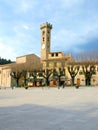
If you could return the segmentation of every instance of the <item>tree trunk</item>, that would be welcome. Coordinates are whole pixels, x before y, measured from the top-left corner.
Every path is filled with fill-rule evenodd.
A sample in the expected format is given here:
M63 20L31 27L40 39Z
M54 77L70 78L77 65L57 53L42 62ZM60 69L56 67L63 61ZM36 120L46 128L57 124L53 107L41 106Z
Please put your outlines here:
M59 77L58 82L59 87L61 85L60 82L60 76L59 75L58 79Z
M49 86L49 82L47 77L46 80L46 86Z
M74 81L75 77L72 77L72 86L74 86Z
M91 84L91 78L88 78L88 76L85 80L85 84L86 86L90 86Z
M16 81L16 86L19 87L19 78L17 78Z
M26 87L26 77L24 80L24 84Z

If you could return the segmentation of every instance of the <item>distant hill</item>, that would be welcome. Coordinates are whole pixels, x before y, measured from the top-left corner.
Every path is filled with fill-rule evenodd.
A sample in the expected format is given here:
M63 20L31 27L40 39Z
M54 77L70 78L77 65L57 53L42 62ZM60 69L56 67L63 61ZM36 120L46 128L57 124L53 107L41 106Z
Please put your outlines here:
M2 65L12 63L12 62L9 58L9 60L2 58L0 58L0 65Z

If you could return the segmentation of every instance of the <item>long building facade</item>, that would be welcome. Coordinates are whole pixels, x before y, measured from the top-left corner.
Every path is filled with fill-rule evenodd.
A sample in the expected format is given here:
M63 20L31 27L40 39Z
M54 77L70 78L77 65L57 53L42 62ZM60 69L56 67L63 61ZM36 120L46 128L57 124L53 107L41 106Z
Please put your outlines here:
M38 56L34 54L24 55L26 56L21 56L16 58L16 62L9 64L5 65L1 65L0 68L0 87L10 87L14 84L13 81L12 76L11 78L10 74L12 70L11 70L13 65L18 64L23 64L21 63L28 64L26 63L31 64L33 65L33 69L40 69L44 70L49 69L54 69L54 67L57 71L60 68L64 68L65 70L66 75L67 79L69 82L70 85L71 77L68 71L68 63L73 62L74 62L74 59L72 55L71 54L67 54L67 55L62 52L53 52L49 51L51 50L51 35L52 25L49 23L47 22L45 23L40 26L41 34L41 50L40 48L41 54L39 58ZM80 83L81 85L85 85L85 76L80 72L82 72L82 68L80 64L80 68L79 71L76 76L75 79L75 84L77 81L77 79L80 79ZM91 85L98 85L98 78L97 63L96 65L96 74L92 76L91 83Z
M16 86L16 82L15 81L12 77L11 74L13 68L13 66L16 72L16 69L17 69L18 72L19 70L17 67L18 66L19 66L21 70L25 70L27 69L27 71L29 71L28 69L31 69L32 67L32 70L36 70L41 68L42 64L41 65L40 57L34 54L30 54L22 56L16 58L16 62L10 64L2 65L0 67L0 88L5 88L9 87ZM16 68L15 67L16 66Z

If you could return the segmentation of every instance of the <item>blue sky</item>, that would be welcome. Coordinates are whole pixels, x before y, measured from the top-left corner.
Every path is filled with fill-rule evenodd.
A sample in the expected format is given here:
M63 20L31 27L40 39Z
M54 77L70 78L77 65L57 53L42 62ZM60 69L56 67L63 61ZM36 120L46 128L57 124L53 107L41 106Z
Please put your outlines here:
M53 27L51 34L51 51L62 51L68 54L69 53L75 54L86 51L98 50L98 0L55 0L57 1L51 0L0 0L0 56L7 59L16 60L16 57L22 56L28 54L34 53L40 56L40 47L41 49L40 42L41 44L40 39L41 34L40 27L41 24L47 22L52 23Z

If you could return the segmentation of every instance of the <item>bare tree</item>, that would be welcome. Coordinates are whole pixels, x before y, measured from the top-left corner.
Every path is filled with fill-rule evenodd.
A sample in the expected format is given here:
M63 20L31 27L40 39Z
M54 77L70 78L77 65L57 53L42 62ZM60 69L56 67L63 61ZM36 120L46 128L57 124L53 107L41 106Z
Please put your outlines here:
M57 69L59 70L54 69L53 72L53 76L57 76L58 78L58 85L60 86L64 84L65 79L63 80L61 80L62 76L66 77L65 76L65 70L62 66L62 68Z
M34 82L34 86L36 86L37 77L37 73L41 68L42 67L41 64L38 64L36 63L31 60L32 61L30 61L27 63L22 64L22 74L24 78L24 84L26 87L27 83L27 79L32 76L34 81L32 82ZM29 72L29 76L28 78L28 74Z
M93 62L86 62L83 64L82 62L82 67L83 73L85 77L85 83L86 87L87 85L91 85L91 80L93 73L94 75L96 71L95 68L95 63Z
M44 77L46 82L45 85L48 86L49 86L49 79L52 73L53 73L52 69L47 69L45 70L40 70L38 74L38 75L43 77L43 79Z
M52 73L52 69L46 69L44 75L43 76L46 80L46 85L49 86L49 79Z
M74 81L77 74L79 70L80 66L79 65L75 65L75 62L71 63L73 64L68 64L68 67L67 68L72 80L72 87L74 85Z
M22 74L24 81L24 86L28 85L27 84L28 74L29 70L28 72L29 68L28 70L29 67L29 64L27 63L23 63L22 66Z
M94 62L98 61L98 52L96 51L90 51L86 52L82 52L80 53L75 57L75 61L78 62L92 62L90 61Z
M16 85L18 88L19 84L19 79L20 79L22 75L22 71L21 68L22 68L21 64L13 64L11 68L11 74L10 72L11 77L13 77L14 78L16 82Z
M83 52L79 54L76 58L77 63L81 65L79 66L82 66L83 73L85 77L85 85L91 85L91 79L93 74L96 73L95 66L97 63L98 65L98 52L96 51L89 51L87 52Z

